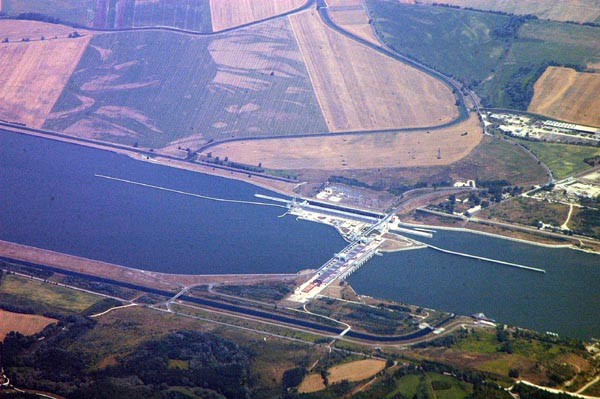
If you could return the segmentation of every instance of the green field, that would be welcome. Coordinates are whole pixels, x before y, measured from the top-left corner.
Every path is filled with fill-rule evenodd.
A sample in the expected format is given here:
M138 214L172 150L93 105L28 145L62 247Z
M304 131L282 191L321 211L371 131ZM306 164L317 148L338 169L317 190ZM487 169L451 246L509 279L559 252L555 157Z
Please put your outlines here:
M81 26L109 29L133 27L143 27L152 26L171 27L200 32L212 32L212 26L209 0L160 0L152 1L118 0L58 0L54 1L40 0L2 0L2 12L14 18L24 13L34 13L39 15L36 19L53 18L65 23Z
M462 382L451 376L434 373L427 373L427 377L431 385L437 399L465 399L472 391L472 385Z
M201 32L208 32L212 31L212 27L209 0L161 0L153 2L135 2L135 6L126 16L125 26L143 27L148 26L166 26Z
M90 26L93 20L96 0L55 0L51 1L45 0L3 0L1 3L2 7L1 11L10 16L17 16L23 13L35 13L50 17L65 22L83 26Z
M191 136L197 145L210 140L220 140L233 137L247 137L276 134L292 135L328 131L296 43L287 21L277 20L214 38L201 38L167 32L125 32L101 35L94 37L45 124L45 128L77 134L85 132L85 136L118 143L143 147L158 148Z
M101 297L83 292L38 281L14 275L8 275L3 278L0 287L0 295L7 294L14 298L23 298L28 301L37 302L57 308L69 311L80 312L102 299Z
M367 0L377 33L388 45L402 53L422 62L475 88L485 106L526 109L533 94L533 84L548 64L566 64L584 66L588 63L600 62L600 28L545 20L521 20L505 15L443 7L401 4L387 1Z
M535 199L523 197L517 197L508 201L504 201L494 206L484 210L480 214L481 217L490 217L509 222L513 222L525 225L532 225L537 226L538 221L551 224L555 226L561 226L567 218L569 210L569 206L564 204L543 202Z
M561 179L591 167L583 161L586 158L600 155L600 149L592 147L566 144L538 142L519 140L520 143L528 148L538 156L552 171L555 178Z

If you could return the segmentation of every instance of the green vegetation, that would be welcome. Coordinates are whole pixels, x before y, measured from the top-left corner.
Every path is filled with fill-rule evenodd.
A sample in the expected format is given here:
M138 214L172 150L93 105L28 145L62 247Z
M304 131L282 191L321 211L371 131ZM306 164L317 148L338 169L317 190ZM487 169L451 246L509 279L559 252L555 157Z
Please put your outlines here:
M543 202L535 199L523 197L518 197L501 203L495 206L482 211L480 217L490 217L509 222L513 222L525 225L537 226L539 221L556 226L561 226L567 218L569 210L569 206L564 204Z
M157 149L183 138L191 136L195 146L214 140L277 134L302 134L328 131L304 65L296 59L299 50L291 31L283 21L274 21L255 27L249 28L216 38L194 37L168 32L124 32L95 36L53 109L62 116L46 120L45 128L60 131L70 129L79 131L83 125L88 135L98 139L134 146ZM275 56L262 62L260 69L254 62L244 61L258 56L248 50L239 48L239 55L227 56L213 48L227 46L239 47L234 41L248 43L287 52L292 57ZM220 65L214 61L217 55L224 63ZM276 37L272 33L275 29L279 32Z
M518 140L518 142L532 151L543 162L551 169L555 178L561 179L583 170L587 169L591 166L585 162L585 158L591 158L600 154L600 149L592 147L572 145L568 144L550 143Z
M454 8L403 4L395 2L368 0L367 3L373 17L375 28L382 39L394 49L464 83L475 90L486 106L521 109L526 109L533 94L533 84L549 64L572 66L579 70L584 69L586 64L600 61L600 27L596 27L542 20Z
M52 282L44 282L10 274L3 277L0 287L0 302L5 303L9 303L13 302L17 305L21 305L25 307L30 307L37 303L40 307L71 312L80 312L91 306L100 300L100 297L84 292L54 285ZM25 313L36 313L36 307Z
M125 11L123 18L123 26L133 26L137 27L152 26L166 26L201 32L212 32L212 26L209 0L176 1L162 0L149 2L137 2Z
M93 14L96 2L95 0L56 0L50 2L46 0L2 0L2 12L12 17L17 17L21 14L30 13L35 13L44 16L73 24L84 26L88 26L92 22L88 17Z
M511 18L507 16L488 13L467 11L444 7L421 6L402 4L396 2L368 0L367 4L371 13L377 32L386 43L401 53L407 55L447 74L460 79L464 78L466 83L473 85L486 78L490 72L500 61L507 51L506 39L494 37L491 31L502 28Z
M81 337L88 331L94 328L94 322L80 317L48 327L42 332L31 337L26 337L11 332L2 343L3 366L9 368L11 381L17 385L52 391L70 398L105 398L108 391L117 397L140 398L172 398L167 392L170 386L183 386L198 387L222 393L226 397L246 397L248 390L248 379L251 354L231 341L209 334L193 331L178 331L157 339L149 340L134 348L133 352L119 359L116 364L92 372L88 371L94 360L90 355L71 345L73 341L82 346ZM45 345L38 343L43 336Z
M177 1L166 0L148 1L132 1L58 0L50 2L43 0L3 0L2 5L2 12L12 17L22 17L51 22L60 22L74 25L110 29L131 27L166 26L201 32L212 32L212 27L209 0L199 0Z
M598 208L594 209L587 208L585 209L578 209L574 211L574 215L570 221L569 226L574 232L588 236L598 238L600 238L600 211Z
M237 296L249 299L264 301L278 301L282 299L293 290L293 284L288 284L276 282L274 283L264 283L253 285L227 285L215 287L215 291L230 295Z
M407 334L418 329L419 320L415 318L411 315L411 308L397 305L388 306L382 303L377 306L339 301L329 298L320 298L310 302L308 306L308 310L315 313L329 316L352 325L354 330L360 330L375 334L386 335L398 335ZM438 312L432 311L427 321L434 324L442 319L446 316L443 312Z

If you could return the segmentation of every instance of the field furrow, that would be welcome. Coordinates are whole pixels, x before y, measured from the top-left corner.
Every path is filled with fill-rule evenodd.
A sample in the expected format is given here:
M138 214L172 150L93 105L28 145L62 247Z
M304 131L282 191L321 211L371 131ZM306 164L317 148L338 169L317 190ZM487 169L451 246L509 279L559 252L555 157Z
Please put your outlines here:
M569 68L555 67L548 67L544 73L534 85L534 96L527 110L566 121L585 125L600 126L600 114L598 110L600 106L600 73L581 73Z
M210 0L211 15L213 31L217 32L229 28L245 24L270 17L290 11L303 5L307 1L303 0Z
M453 94L443 83L424 73L356 42L328 28L320 19L315 10L289 16L321 107L331 131L391 128L426 126L442 124L451 120L458 115Z
M29 126L41 127L50 111L59 97L86 48L91 36L72 38L66 37L64 27L54 28L54 25L33 22L19 21L0 21L0 30L5 28L13 35L19 36L27 33L30 29L38 33L43 32L48 36L41 41L41 37L31 37L30 41L9 42L0 44L0 119L23 123Z

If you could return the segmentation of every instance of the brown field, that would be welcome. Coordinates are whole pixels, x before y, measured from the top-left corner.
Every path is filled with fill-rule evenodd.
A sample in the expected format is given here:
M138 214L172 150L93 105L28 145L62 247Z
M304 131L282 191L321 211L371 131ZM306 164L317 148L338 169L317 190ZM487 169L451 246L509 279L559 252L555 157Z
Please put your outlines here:
M344 135L261 140L239 141L217 145L211 149L213 156L228 157L233 161L253 165L260 163L267 168L292 170L307 169L340 170L445 165L452 163L466 156L478 145L482 138L482 133L477 116L473 113L468 120L452 127L427 131L422 131L352 135ZM438 160L438 150L442 152Z
M318 99L329 128L334 131L410 127L437 125L449 121L458 114L454 97L449 88L441 82L418 70L381 54L330 29L321 21L316 11L307 11L289 17Z
M14 313L0 309L0 342L10 331L17 331L24 335L31 335L40 331L48 325L58 321L55 319L37 315Z
M41 127L82 55L91 37L87 36L73 39L63 38L40 41L0 43L0 118L6 120L20 122L32 127ZM45 29L50 30L54 27L59 30L65 28L58 25L51 25L51 28L36 23L21 21L0 21L0 32L5 28L14 33L31 25L39 31Z
M329 1L329 13L334 22L355 35L372 43L379 45L381 45L369 23L369 18L362 0L337 0L333 1Z
M526 1L520 0L497 0L492 2L488 0L420 0L419 3L441 3L486 10L491 10L500 11L517 14L533 14L543 19L549 19L561 21L592 22L600 16L600 1L596 0L530 0Z
M55 36L60 39L67 38L69 34L75 32L75 28L63 25L46 23L35 21L13 20L7 19L5 20L0 20L0 39L4 39L6 38L11 42L20 41L24 38L28 38L32 41L41 39L42 35L47 40L54 40ZM90 32L85 30L77 29L77 32L83 35L90 35Z
M556 67L550 66L534 85L534 96L528 108L529 111L542 114L562 120L587 125L600 126L600 95L600 73L581 73L569 68Z
M301 6L307 1L303 0L210 0L210 5L213 31L215 32L263 19L283 13L292 10Z
M302 393L306 393L315 392L326 388L321 375L318 373L311 373L305 377L301 383L298 388L298 392Z
M329 369L329 383L337 383L343 380L354 381L361 381L374 375L385 368L385 360L375 359L365 359L363 360L356 361L335 366Z
M360 381L373 376L385 368L385 361L378 359L365 359L334 366L328 369L329 376L328 379L330 384L334 384L346 380L351 382ZM325 388L321 375L317 373L312 373L306 376L298 388L300 393L316 392Z

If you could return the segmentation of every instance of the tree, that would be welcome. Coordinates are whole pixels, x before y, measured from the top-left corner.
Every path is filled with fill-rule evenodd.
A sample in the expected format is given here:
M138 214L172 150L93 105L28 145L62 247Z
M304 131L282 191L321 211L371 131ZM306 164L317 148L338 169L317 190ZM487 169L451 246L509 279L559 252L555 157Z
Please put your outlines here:
M300 367L297 367L286 370L283 375L282 382L283 388L286 389L298 386L302 381L307 372L306 368Z

